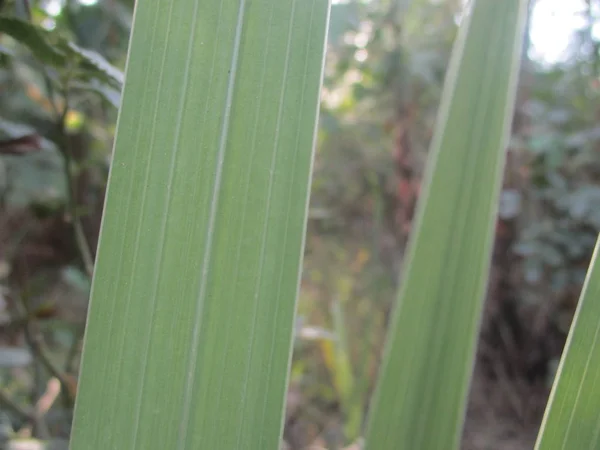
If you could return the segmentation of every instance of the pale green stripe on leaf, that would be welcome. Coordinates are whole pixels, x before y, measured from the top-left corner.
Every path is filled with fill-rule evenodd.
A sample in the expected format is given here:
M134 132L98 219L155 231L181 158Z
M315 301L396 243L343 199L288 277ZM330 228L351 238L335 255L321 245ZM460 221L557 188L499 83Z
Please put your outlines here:
M448 72L439 117L410 246L398 302L394 312L379 381L371 408L365 445L368 450L446 450L458 448L490 260L492 239L509 128L511 122L528 0L471 0L470 13L463 18Z
M136 7L127 71L94 279L72 438L71 450L277 449L279 444L304 235L309 184L329 6L327 0L139 0Z
M600 262L597 257L600 246L600 239L596 246L559 366L535 449L540 450L595 450L600 449Z

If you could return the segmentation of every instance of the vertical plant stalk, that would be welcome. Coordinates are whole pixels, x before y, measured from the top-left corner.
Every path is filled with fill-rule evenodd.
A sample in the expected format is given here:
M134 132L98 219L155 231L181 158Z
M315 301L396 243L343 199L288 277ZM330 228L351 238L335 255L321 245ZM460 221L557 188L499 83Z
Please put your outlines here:
M367 450L446 450L458 448L459 444L490 262L494 225L516 91L528 0L472 0L462 21L447 74L439 115L410 242L398 302L394 310L382 367L368 421L366 444Z
M73 228L76 245L85 271L88 277L92 278L94 262L91 250L84 231L80 216L79 217L75 188L75 182L72 171L73 154L66 125L66 117L69 111L68 90L67 84L64 95L65 101L64 111L60 116L58 125L61 138L64 160L63 160L67 189L67 201L68 209Z
M600 301L600 262L598 258L600 243L600 237L596 244L588 271L557 372L536 444L534 450L600 449Z
M67 115L69 111L69 89L70 77L68 73L61 77L64 105L61 112L57 102L56 93L51 79L45 66L41 69L48 97L53 111L56 116L58 133L61 142L59 144L63 155L63 159L67 189L67 206L72 224L74 235L74 239L81 258L81 261L88 276L91 278L93 274L93 256L86 238L80 218L78 214L77 207L74 182L71 165L72 161L72 151L67 129L66 122ZM21 0L27 20L31 21L32 16L30 4L28 0Z
M72 151L67 129L66 121L69 110L69 73L64 74L61 78L64 103L62 111L58 104L54 87L46 66L41 69L49 101L56 118L56 125L60 141L59 145L62 154L67 190L67 210L69 214L74 234L74 240L87 276L91 279L93 274L93 258L77 209L74 181L71 167ZM65 371L58 368L48 355L42 344L40 336L33 335L29 321L34 319L27 313L27 320L24 325L25 334L32 349L49 372L60 381L65 405L69 407L74 406L74 383L69 382L68 373L72 362L71 358L78 343L81 339L83 332L74 336L74 342L65 366ZM22 0L22 4L27 20L31 21L32 15L29 0ZM23 307L27 310L25 303Z

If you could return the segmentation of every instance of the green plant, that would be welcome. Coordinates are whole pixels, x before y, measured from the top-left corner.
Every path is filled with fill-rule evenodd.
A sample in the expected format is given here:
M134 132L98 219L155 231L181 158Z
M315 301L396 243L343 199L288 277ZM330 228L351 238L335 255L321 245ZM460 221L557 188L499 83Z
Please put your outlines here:
M600 391L597 384L599 372L600 305L598 298L600 291L600 264L598 260L598 250L600 246L600 239L598 239L568 338L566 343L535 448L537 450L580 448L597 449L600 445L600 433L598 412L600 403Z
M96 270L72 443L73 450L104 448L164 448L275 449L278 444L292 333L312 157L313 135L328 7L324 0L214 2L217 7L193 1L164 1L138 3ZM449 74L407 272L366 437L368 449L457 447L490 254L492 229L525 19L526 0L474 0L464 21ZM333 351L338 369L333 378L349 418L348 435L355 435L361 416L351 395L355 379L349 364L342 308L338 304L333 313L339 340ZM492 34L490 48L480 45Z
M71 445L74 450L109 448L134 449L237 448L258 449L277 448L279 443L302 252L315 126L329 4L324 0L246 1L179 1L139 1L134 21L127 71L95 272Z
M407 269L402 281L401 292L393 317L379 382L370 414L365 447L373 450L458 448L489 266L495 217L516 88L528 2L524 0L497 1L479 0L472 3L469 13L463 19L448 72L427 171L420 199L420 206L407 257Z

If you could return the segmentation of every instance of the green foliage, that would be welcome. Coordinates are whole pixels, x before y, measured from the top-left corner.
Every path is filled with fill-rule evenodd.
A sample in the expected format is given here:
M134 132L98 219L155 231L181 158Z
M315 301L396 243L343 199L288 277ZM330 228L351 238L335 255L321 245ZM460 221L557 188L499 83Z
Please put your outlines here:
M29 364L0 371L0 408L8 413L16 433L7 448L36 445L40 448L64 448L69 431L78 366L80 340L85 319L90 274L83 265L94 245L94 223L101 210L112 135L111 125L119 102L123 74L108 59L106 50L93 51L79 39L59 17L50 16L37 1L23 2L19 0L3 5L0 18L0 45L2 49L0 72L0 241L0 346L19 344L14 350L26 350L32 356ZM37 439L21 439L32 432ZM60 392L53 391L56 381L60 386ZM73 10L73 20L78 20L78 12Z
M412 206L418 191L463 1L351 1L332 5L328 48L302 285L286 417L285 439L294 450L317 446L334 449L359 441L374 385L407 236L412 228ZM133 0L101 0L93 5L63 0L61 10L50 11L49 1L4 0L0 18L6 29L0 36L0 318L0 344L19 342L11 351L25 351L33 357L29 365L0 371L0 407L8 412L12 427L22 435L33 433L36 445L55 437L68 437L73 404L62 393L38 419L29 413L57 375L64 393L71 392L77 379L81 337L90 281L75 240L74 223L80 223L91 249L95 249L118 107L121 103L121 83L132 20ZM464 448L531 449L524 436L533 436L546 393L537 376L551 383L553 359L558 359L598 230L598 118L597 47L593 31L597 19L590 16L587 25L577 32L576 52L563 65L537 65L525 59L495 243L502 265L495 258L474 388L484 383L487 403L476 390L471 392L471 406L463 442ZM25 328L38 331L40 346L33 347ZM534 378L528 378L530 358L540 358ZM516 408L503 393L506 388L520 398ZM511 434L518 440L511 445L496 436ZM498 381L489 381L481 369L491 369ZM508 337L503 333L516 327L520 332ZM471 407L484 403L484 413ZM591 13L599 2L590 1Z
M0 17L0 32L4 33L26 46L30 49L36 58L47 64L55 66L64 66L67 60L64 54L57 49L48 39L47 32L29 23L19 19L10 17Z
M26 46L39 61L61 70L71 77L85 79L96 78L116 88L120 88L123 82L123 74L109 63L100 55L93 51L84 49L54 33L49 32L37 26L22 20L10 17L0 17L0 33L5 33L20 43Z
M518 191L523 228L514 250L523 260L525 292L529 298L539 302L559 302L581 286L586 272L586 265L600 227L598 177L598 162L595 155L600 136L595 118L597 101L600 92L593 82L572 70L558 68L537 73L531 81L535 83L533 96L523 107L530 126L523 138L526 151L519 157L523 162L526 184ZM551 285L552 296L538 294L542 285Z

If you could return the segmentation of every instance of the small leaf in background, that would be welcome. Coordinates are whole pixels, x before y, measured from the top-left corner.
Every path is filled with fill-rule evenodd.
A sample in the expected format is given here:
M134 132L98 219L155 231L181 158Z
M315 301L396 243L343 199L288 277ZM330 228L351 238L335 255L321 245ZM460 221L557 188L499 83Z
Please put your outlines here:
M0 117L0 135L8 140L36 134L39 145L41 147L40 151L27 152L17 155L5 155L0 162L0 187L3 183L3 177L7 175L10 179L10 188L5 194L5 199L10 206L21 207L40 201L50 201L66 198L66 185L62 155L54 143L48 139L38 135L32 126L13 122Z
M6 299L5 294L6 288L2 285L0 285L0 326L4 325L10 322L10 314L8 308L8 303ZM3 260L0 260L0 271L2 270L2 266L4 262ZM0 279L4 278L0 272Z
M32 361L32 356L28 349L24 348L12 347L0 347L0 368L8 368L21 367L29 365Z
M39 150L41 149L41 143L40 138L36 133L15 138L0 140L0 155L20 155Z
M80 47L57 34L25 21L12 17L0 17L0 33L4 33L27 47L38 60L61 70L79 69L74 75L83 79L97 79L119 90L122 88L124 77L123 73L111 64L102 56L96 52Z
M6 157L5 164L10 175L11 184L5 198L7 203L14 207L23 207L39 201L45 202L65 199L67 190L64 176L63 161L57 149L48 149L44 151L32 152L17 156Z
M512 219L519 215L521 211L521 194L517 190L513 189L507 189L502 192L500 197L499 212L499 217L503 219L508 220Z
M85 115L71 108L67 113L65 119L65 126L69 132L73 132L81 130L81 129L85 122Z
M11 263L4 259L0 259L0 280L4 279L10 274L11 270ZM2 296L4 293L4 289L2 285L0 285L0 311L2 310L2 306L4 305L2 301Z
M534 284L538 283L542 280L543 274L543 266L538 256L533 258L529 258L525 260L524 269L523 267L525 280L527 283Z
M66 282L80 291L87 293L90 288L90 279L83 271L76 267L72 266L66 266L62 271L62 277Z
M7 445L6 450L68 450L68 440L60 439L53 439L46 441L36 439L20 438L9 441Z
M0 54L6 56L14 57L16 54L14 51L14 50L8 48L2 45L0 45Z
M67 48L72 52L81 58L81 69L89 72L101 79L114 86L122 87L124 80L124 74L119 70L108 62L106 59L96 52L79 47L71 42L67 42Z
M26 21L11 17L0 16L0 32L9 36L20 43L26 46L36 58L45 63L54 66L63 66L66 62L66 58L64 54L56 49L56 46L49 41L49 33L45 30L34 25Z
M112 106L117 109L120 107L121 99L121 94L120 90L112 87L95 79L92 79L87 82L77 81L72 82L71 88L86 92L92 91L98 94Z

